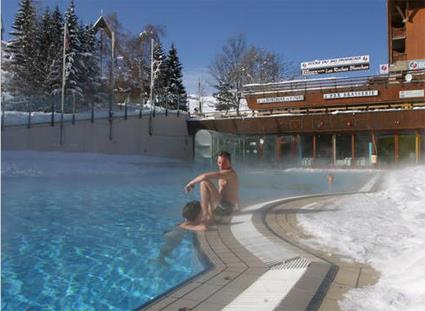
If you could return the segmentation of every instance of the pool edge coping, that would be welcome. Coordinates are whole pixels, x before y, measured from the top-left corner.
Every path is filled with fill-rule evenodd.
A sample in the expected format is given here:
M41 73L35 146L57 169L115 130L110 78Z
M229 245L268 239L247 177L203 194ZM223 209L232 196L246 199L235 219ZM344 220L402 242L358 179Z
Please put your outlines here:
M213 310L220 310L234 299L228 300L221 304L211 302L210 298L228 285L224 283L209 296L195 300L193 296L188 296L193 299L182 298L204 285L211 285L210 281L223 276L227 270L245 266L242 271L252 268L262 268L253 274L257 279L266 272L269 268L241 244L237 242L236 248L227 250L234 251L241 256L249 256L238 264L231 260L221 259L219 254L223 252L223 246L227 247L223 240L218 240L214 233L225 229L220 227L226 224L230 232L232 217L228 217L229 223L216 224L217 230L200 233L196 233L194 239L198 245L198 256L205 257L210 264L208 268L142 306L134 310L181 310L198 310L202 311ZM338 266L321 257L307 251L311 257L312 263L325 265L320 281L315 291L309 293L309 299L306 307L294 307L294 301L299 301L299 293L295 285L282 300L276 310L318 310L338 270ZM326 197L334 198L340 196L376 192L380 184L383 173L379 172L373 177L374 181L368 188L359 191L315 194L295 196L257 203L260 207L253 211L261 216L261 220L254 221L253 215L253 223L267 226L266 215L274 208L283 204L304 199ZM305 255L306 250L301 248L296 243L277 237L285 242L301 250L301 255ZM307 270L298 282L310 277L315 272ZM175 292L187 292L179 297ZM249 210L253 205L245 207L242 211ZM257 280L253 280L249 285L253 284ZM241 290L234 298L245 290ZM288 309L288 302L292 303ZM237 239L232 235L234 240Z

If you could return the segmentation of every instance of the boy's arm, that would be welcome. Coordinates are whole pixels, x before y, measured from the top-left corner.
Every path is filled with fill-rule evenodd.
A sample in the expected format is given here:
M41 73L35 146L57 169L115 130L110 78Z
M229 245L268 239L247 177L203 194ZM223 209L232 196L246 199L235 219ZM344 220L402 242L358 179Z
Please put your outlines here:
M196 225L190 222L186 221L179 225L181 229L189 230L193 231L202 232L206 231L207 229L206 225L202 223Z

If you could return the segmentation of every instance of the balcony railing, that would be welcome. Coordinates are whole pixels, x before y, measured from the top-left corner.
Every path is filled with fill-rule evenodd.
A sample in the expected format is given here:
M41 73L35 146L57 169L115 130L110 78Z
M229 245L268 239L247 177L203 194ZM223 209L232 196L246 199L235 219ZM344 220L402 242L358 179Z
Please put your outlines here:
M406 36L406 28L404 27L392 27L392 38L394 39L398 39L405 38Z
M244 86L243 91L243 96L256 95L260 95L270 93L298 92L342 88L352 88L373 85L384 85L392 83L396 80L402 80L405 74L410 73L422 82L425 80L425 70L417 70L409 72L405 71L391 72L390 74L358 77L342 78L330 78L310 79L286 81L274 83L260 84L249 84Z

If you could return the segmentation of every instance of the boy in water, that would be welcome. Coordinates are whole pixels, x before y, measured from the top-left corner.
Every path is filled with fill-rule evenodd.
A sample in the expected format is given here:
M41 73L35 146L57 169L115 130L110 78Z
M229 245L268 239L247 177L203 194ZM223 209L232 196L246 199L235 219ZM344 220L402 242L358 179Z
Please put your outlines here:
M173 229L164 233L164 237L165 241L164 245L160 248L159 260L163 263L165 263L165 257L168 257L172 252L180 243L183 238L185 231L188 230L202 232L207 230L207 227L201 221L201 205L199 201L191 201L184 206L182 211L182 215L185 220L183 223L179 224Z

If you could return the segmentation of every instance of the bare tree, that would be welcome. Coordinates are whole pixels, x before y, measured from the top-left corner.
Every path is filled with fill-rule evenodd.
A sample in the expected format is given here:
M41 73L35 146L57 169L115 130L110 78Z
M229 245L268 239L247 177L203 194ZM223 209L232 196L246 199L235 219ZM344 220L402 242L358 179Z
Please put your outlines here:
M219 91L213 95L220 101L217 106L218 110L228 110L232 108L236 109L237 114L239 114L239 109L242 96L242 89L244 84L277 82L283 79L285 70L287 68L286 64L282 61L282 57L272 52L252 46L248 46L243 35L238 35L227 40L221 51L210 65L209 70L211 75L215 81L214 87Z
M105 17L108 24L115 33L116 39L117 56L115 73L116 79L115 83L118 94L122 93L127 97L129 93L132 98L138 97L143 105L147 96L149 91L148 86L150 62L150 39L153 38L156 42L160 42L160 38L165 35L165 26L149 24L145 25L141 33L136 35L124 30L118 18L118 15L114 12ZM108 60L108 55L110 55L110 44L103 44L104 59ZM108 62L107 67L110 68L111 64Z
M149 95L150 91L148 82L150 78L150 54L151 45L150 43L151 39L159 43L161 37L165 36L165 26L161 25L156 25L148 24L144 26L142 32L138 36L138 43L141 50L138 59L139 73L140 91L141 89L140 97L141 105L143 106Z

